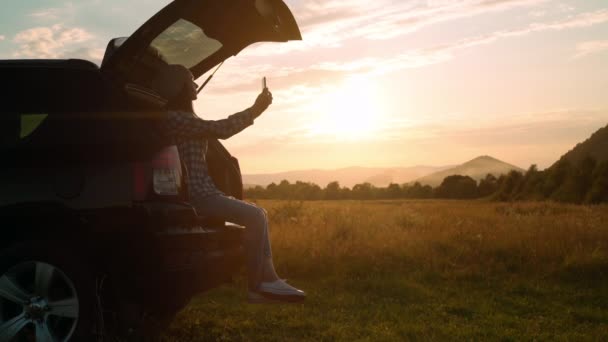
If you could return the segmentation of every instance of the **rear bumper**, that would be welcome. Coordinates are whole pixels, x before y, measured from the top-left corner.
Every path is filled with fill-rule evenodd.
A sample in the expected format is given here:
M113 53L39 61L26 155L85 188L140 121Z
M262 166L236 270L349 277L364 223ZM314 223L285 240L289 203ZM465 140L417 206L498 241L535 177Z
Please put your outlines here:
M245 228L229 225L204 225L199 220L193 207L186 203L157 203L139 203L139 209L146 213L145 234L140 228L138 233L123 234L114 250L120 250L126 258L120 258L113 262L116 279L130 284L130 291L124 291L121 295L137 302L147 303L155 308L150 309L165 311L177 310L186 305L192 296L231 281L233 277L244 265L244 256L242 244L242 235Z
M223 259L243 258L242 237L244 227L236 226L223 225L225 226L205 227L201 226L170 228L155 234L157 245L162 256L161 268L168 271L182 271L190 269L198 269L215 265L221 264Z
M145 218L147 230L157 233L169 230L195 228L198 224L198 219L195 208L191 204L176 202L147 201L145 202L137 202L134 206Z
M155 249L160 252L163 260L160 266L164 269L174 271L199 267L226 257L242 255L242 235L244 231L244 227L232 224L207 220L198 216L193 206L187 203L146 202L139 205L146 212L147 230L152 233Z
M228 226L214 227L199 226L186 229L170 229L157 233L157 240L160 251L161 261L159 265L160 275L158 293L165 295L171 293L167 298L169 304L181 309L190 299L194 295L232 281L233 277L242 267L244 263L244 252L241 241L244 228L236 226Z
M233 274L244 264L244 251L242 245L242 236L245 229L241 226L205 220L197 216L194 208L186 203L144 203L143 206L148 214L148 219L153 227L151 240L157 259L157 270L164 278L173 280L172 287L183 281L188 286L194 285L193 291L197 292L217 285L231 279Z

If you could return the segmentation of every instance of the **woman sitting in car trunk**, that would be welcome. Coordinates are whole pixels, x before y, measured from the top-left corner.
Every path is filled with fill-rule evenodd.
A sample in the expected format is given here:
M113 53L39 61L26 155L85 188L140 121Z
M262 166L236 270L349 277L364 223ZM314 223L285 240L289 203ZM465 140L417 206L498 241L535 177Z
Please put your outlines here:
M180 65L170 65L156 77L153 87L163 96L171 101L169 107L176 110L169 110L166 129L177 145L181 157L189 171L188 177L191 201L199 215L217 218L245 226L245 238L243 242L246 251L248 276L249 298L250 302L285 301L291 302L303 300L306 296L304 292L289 285L277 276L273 263L268 231L268 221L266 211L256 205L227 196L217 189L210 175L206 161L207 138L227 139L253 124L254 120L266 110L272 102L272 94L265 88L251 107L221 120L214 121L201 119L194 112L191 102L197 98L197 85L188 69Z

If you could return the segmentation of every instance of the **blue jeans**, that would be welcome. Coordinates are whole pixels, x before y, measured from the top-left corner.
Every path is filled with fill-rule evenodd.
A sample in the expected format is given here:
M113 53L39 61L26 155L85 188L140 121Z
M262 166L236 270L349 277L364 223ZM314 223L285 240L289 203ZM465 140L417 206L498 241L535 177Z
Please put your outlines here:
M253 204L230 197L222 195L214 195L209 197L199 198L192 198L192 203L196 209L199 216L221 219L233 223L246 227L245 228L243 245L245 249L247 259L246 264L248 276L249 290L256 290L263 277L265 261L268 258L272 258L271 248L268 231L268 223L267 214L265 210Z

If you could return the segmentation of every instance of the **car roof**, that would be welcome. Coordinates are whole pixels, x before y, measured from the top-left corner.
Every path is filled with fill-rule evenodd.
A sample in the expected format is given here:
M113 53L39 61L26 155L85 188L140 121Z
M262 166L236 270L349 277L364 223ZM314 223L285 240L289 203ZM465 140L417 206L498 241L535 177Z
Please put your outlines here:
M0 113L44 113L67 112L88 112L102 110L112 105L116 91L111 88L104 79L97 65L89 61L76 59L58 59L56 60L0 60L0 95L3 100L0 106Z
M10 60L0 60L0 68L4 69L9 68L9 69L16 68L40 68L57 69L80 70L99 70L98 66L92 62L80 59L14 59Z

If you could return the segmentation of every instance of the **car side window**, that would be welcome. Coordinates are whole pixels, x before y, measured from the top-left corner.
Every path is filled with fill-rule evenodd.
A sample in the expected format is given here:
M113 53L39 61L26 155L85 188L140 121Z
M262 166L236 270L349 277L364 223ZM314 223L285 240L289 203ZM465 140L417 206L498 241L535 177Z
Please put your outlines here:
M30 135L45 121L48 116L47 114L21 114L20 117L20 131L19 138L24 139Z
M3 116L0 119L0 146L13 146L17 144L22 140L26 138L36 131L39 126L45 121L48 116L47 114L28 114L6 113L0 113Z

